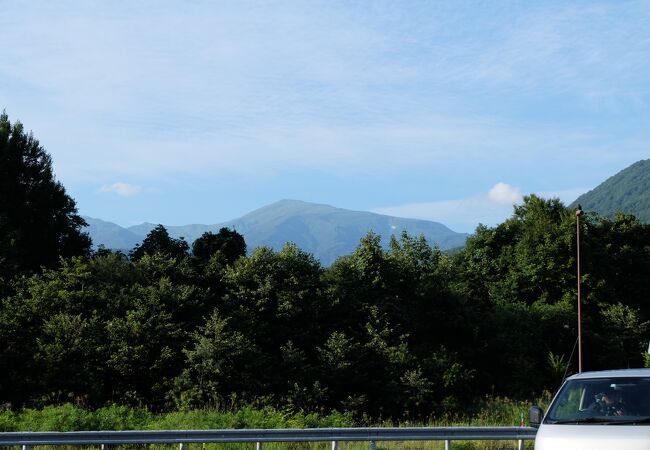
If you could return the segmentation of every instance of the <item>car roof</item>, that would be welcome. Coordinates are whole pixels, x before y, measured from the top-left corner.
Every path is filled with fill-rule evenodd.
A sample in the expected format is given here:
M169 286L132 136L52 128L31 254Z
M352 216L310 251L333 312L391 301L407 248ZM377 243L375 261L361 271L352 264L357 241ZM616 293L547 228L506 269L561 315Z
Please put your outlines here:
M578 373L568 377L568 380L583 379L603 378L622 377L650 377L650 368L644 368L640 369L626 369L616 370L594 371Z

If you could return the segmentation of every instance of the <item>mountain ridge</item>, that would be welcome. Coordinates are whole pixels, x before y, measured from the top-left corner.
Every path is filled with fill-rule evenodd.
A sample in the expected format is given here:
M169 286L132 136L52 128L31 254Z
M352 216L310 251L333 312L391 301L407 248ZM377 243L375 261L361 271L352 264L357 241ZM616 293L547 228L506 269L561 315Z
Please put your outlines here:
M468 234L455 232L439 222L401 218L369 212L349 210L328 205L289 199L283 199L252 211L236 219L212 225L194 224L179 226L165 226L171 236L177 238L184 237L190 244L207 231L216 232L223 227L234 229L243 235L250 250L265 245L277 250L289 242L293 242L303 250L311 253L323 263L330 264L338 257L351 253L357 246L361 238L371 231L381 236L383 245L387 245L391 234L398 236L404 231L416 236L424 235L427 240L445 250L463 246ZM103 220L85 217L89 224L87 231L91 234L95 246L103 245L108 248L118 248L122 250L128 250L141 241L157 224L145 223L125 228ZM133 242L134 235L139 240L129 247L116 247L110 236L117 238L123 243ZM102 235L102 229L111 232L108 236Z
M576 208L579 204L585 211L592 210L603 216L611 217L618 212L634 215L643 222L650 223L650 159L638 161L610 177L593 189L577 198L569 207Z

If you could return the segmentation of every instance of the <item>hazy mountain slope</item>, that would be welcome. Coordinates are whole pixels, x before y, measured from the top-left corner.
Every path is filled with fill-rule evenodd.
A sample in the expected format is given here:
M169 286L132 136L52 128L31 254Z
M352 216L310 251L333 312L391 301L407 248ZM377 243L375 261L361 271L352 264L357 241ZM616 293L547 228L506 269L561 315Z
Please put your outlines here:
M403 229L416 236L423 234L430 242L438 244L443 250L464 245L467 235L454 232L443 225L435 222L398 218L371 213L346 210L326 205L308 203L294 200L283 200L252 212L238 219L226 223L225 225L234 228L244 235L247 243L252 247L266 245L279 249L288 241L294 242L302 249L315 255L325 264L331 263L339 256L351 253L358 244L360 239L370 230L382 236L383 242L387 243L391 234L400 235Z
M177 238L184 237L187 242L191 244L195 239L201 236L204 232L209 231L217 232L220 227L218 224L213 225L191 224L190 225L176 226L171 226L165 225L165 227L171 236ZM148 223L146 222L141 224L129 227L129 231L144 238L152 230L159 224Z
M83 230L89 233L93 242L93 247L97 248L101 244L108 248L112 249L129 250L142 241L142 236L134 233L114 223L85 216L84 217L89 226Z
M613 216L617 211L632 214L644 222L650 222L650 159L639 161L606 180L594 189L582 195L570 205L575 208L579 203L584 210L593 210L604 216Z
M206 225L166 226L171 236L178 238L182 236L190 243L207 231L217 232L221 227L233 228L243 235L250 250L260 246L269 246L278 250L287 242L293 242L305 251L313 254L325 264L329 264L340 256L351 253L358 244L360 239L371 230L382 236L383 242L387 243L391 234L400 235L404 229L414 236L424 235L430 242L439 245L443 250L463 246L468 235L454 232L440 223L420 220L398 218L366 212L351 211L330 206L293 200L283 200L254 211L240 218L220 224ZM149 231L154 228L155 224L146 223L128 228L130 233L144 238Z

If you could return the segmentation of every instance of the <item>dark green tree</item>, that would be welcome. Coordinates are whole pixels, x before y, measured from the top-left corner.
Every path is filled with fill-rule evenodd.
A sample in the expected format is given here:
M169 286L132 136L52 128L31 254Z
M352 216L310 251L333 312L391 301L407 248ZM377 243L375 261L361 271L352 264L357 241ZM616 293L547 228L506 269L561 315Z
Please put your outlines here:
M490 385L479 386L482 391L490 390L496 393L528 397L534 394L530 379L537 379L537 394L541 388L556 389L558 382L558 373L563 366L570 372L577 370L577 357L570 358L577 336L576 222L575 211L567 208L558 199L544 199L533 195L526 196L511 218L493 228L480 226L455 258L458 270L454 277L454 288L480 313L481 319L477 327L476 345L463 353L482 374L476 382L489 380ZM650 226L641 223L632 216L618 215L611 220L588 212L581 221L582 309L584 367L594 370L640 366L650 316L647 307L650 294Z
M459 271L456 275L455 287L476 313L475 344L464 353L472 366L483 372L476 379L476 387L481 391L491 391L498 394L521 396L530 396L534 388L528 380L534 378L540 381L536 387L554 389L558 380L553 380L557 370L549 365L549 354L568 359L575 339L575 313L573 300L576 281L575 268L575 219L573 212L564 207L558 199L545 199L532 195L525 197L523 203L515 207L513 216L494 228L479 226L473 236L468 239L465 249L457 255L456 260L459 264Z
M466 306L449 289L448 273L451 266L448 258L437 249L429 246L424 238L415 239L404 233L399 240L392 238L388 251L381 248L379 236L371 233L364 237L353 254L339 259L327 270L325 277L337 321L334 331L319 349L325 389L336 394L339 404L333 403L335 407L353 411L363 411L372 415L411 416L427 414L438 408L447 409L456 403L467 386L471 374L457 356L456 348L465 349L463 345L472 335L461 310Z
M188 369L178 381L181 389L176 396L184 405L202 399L213 404L223 402L233 394L245 402L262 401L277 406L284 402L309 407L304 399L322 395L318 387L316 349L326 338L328 322L328 306L322 291L320 278L322 269L314 257L301 251L294 245L286 245L279 253L265 247L258 248L251 255L239 258L232 266L228 266L223 277L226 293L217 303L217 308L199 334L195 332L193 345L186 353L188 357ZM311 407L319 403L311 402Z
M80 231L87 224L77 213L75 201L67 194L62 184L55 179L52 167L52 159L32 133L26 133L21 122L11 123L7 115L4 111L0 116L0 278L7 277L20 273L37 271L41 266L54 267L61 256L88 255L91 243L87 234Z
M153 255L157 253L177 260L184 258L188 253L189 247L187 243L183 238L177 239L170 237L169 233L163 225L159 224L148 233L146 237L140 245L136 245L129 255L131 259L135 261L140 260L145 254Z
M172 389L172 381L181 373L184 356L181 350L188 345L190 333L204 321L196 312L201 311L202 291L194 286L183 284L176 272L183 269L181 264L157 254L152 256L147 255L135 264L120 253L106 253L90 259L77 257L63 260L61 266L27 278L18 277L13 280L13 294L0 300L0 368L0 403L8 402L17 407L74 401L82 401L89 406L101 406L110 401L125 404L145 405L157 409L165 406L167 392Z
M583 276L583 337L584 365L590 369L635 367L641 365L641 357L647 347L650 312L648 300L650 296L650 224L643 223L631 215L617 214L612 218L602 217L592 213L586 213L582 222L581 256Z
M228 319L221 317L219 312L215 309L204 325L192 335L193 341L190 349L185 350L186 359L185 368L176 381L173 393L177 406L185 407L193 407L209 405L213 407L223 407L228 399L241 395L256 383L249 369L248 361L253 361L258 354L258 350L243 333L231 330L228 324Z
M192 252L195 257L202 261L208 261L216 252L221 252L224 257L227 264L232 264L238 257L246 255L246 244L243 236L234 230L222 227L218 233L206 232L200 237L194 241L192 248Z

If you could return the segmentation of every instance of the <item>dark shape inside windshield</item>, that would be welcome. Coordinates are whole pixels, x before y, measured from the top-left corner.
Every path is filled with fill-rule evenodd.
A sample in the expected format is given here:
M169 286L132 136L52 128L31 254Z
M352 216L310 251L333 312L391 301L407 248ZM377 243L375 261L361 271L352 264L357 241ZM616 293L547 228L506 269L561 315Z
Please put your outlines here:
M650 378L631 377L629 378L618 378L571 380L566 383L551 406L544 423L555 424L650 424Z

